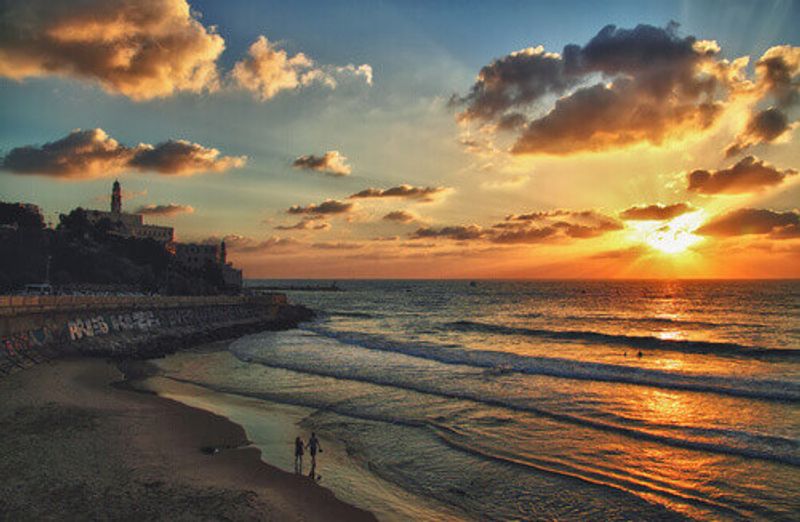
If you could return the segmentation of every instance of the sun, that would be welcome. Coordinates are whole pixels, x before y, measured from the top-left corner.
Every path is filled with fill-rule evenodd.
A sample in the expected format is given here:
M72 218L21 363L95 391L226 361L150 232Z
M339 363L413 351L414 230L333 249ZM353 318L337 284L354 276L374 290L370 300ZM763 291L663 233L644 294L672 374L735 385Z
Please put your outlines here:
M705 213L702 209L675 218L667 222L657 221L647 221L638 223L635 227L637 240L662 253L671 255L680 254L704 239L700 236L693 233L703 222Z

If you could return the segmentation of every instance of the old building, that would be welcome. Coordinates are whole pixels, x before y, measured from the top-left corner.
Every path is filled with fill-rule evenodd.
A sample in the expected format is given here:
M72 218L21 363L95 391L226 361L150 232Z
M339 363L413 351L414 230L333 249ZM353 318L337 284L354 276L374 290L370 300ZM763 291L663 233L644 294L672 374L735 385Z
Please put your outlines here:
M201 269L210 264L215 265L220 263L220 245L213 244L191 243L177 243L175 246L175 252L176 260L183 265L191 269Z
M112 188L111 205L110 212L97 210L86 210L86 216L89 221L95 224L107 219L113 226L113 233L126 237L141 238L148 238L163 243L173 242L174 236L174 231L172 227L144 224L142 214L122 213L122 200L121 187L118 181L115 181Z

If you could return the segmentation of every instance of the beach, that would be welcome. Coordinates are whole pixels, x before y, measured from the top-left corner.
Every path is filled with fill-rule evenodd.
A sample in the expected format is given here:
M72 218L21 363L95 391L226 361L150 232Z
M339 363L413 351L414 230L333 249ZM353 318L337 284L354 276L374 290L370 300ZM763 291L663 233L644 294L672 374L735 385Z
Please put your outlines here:
M285 472L260 460L260 451L250 445L243 429L225 418L149 393L133 390L124 383L124 375L115 364L99 359L77 358L47 362L0 380L0 435L0 520L108 519L189 520L375 520L371 514L340 501L329 491L305 477Z

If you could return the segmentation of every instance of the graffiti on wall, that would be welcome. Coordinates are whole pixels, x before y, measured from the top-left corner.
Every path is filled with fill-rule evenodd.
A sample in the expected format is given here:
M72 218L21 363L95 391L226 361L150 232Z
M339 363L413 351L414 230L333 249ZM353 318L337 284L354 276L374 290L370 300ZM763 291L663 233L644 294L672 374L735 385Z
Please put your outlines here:
M54 329L45 327L14 334L0 339L0 347L8 356L14 356L36 347L43 346L59 341L68 342L129 331L146 331L161 327L202 326L254 318L264 313L263 308L247 306L226 305L202 307L144 310L121 313L100 314L75 318L66 322L63 327Z

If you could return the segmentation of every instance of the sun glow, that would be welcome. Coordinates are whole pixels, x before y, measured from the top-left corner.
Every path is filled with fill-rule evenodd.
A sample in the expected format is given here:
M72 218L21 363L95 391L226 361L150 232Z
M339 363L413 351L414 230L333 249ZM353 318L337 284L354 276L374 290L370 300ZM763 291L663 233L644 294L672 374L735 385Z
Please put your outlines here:
M659 221L644 221L634 225L637 240L660 252L667 254L680 254L704 239L693 233L704 221L705 213L703 209L679 216L667 222Z

